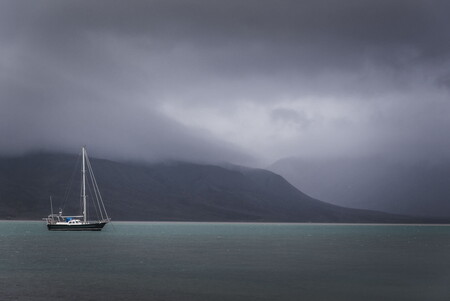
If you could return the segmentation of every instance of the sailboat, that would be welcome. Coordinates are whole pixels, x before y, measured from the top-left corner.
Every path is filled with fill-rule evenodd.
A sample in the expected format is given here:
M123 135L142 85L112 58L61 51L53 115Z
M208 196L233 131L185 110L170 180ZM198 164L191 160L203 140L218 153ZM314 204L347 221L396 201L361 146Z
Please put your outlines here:
M43 219L47 222L47 230L54 231L101 231L106 224L110 222L110 218L108 216L95 178L92 169L85 147L82 147L81 154L82 158L81 175L82 173L81 189L82 215L63 215L62 210L60 210L58 214L53 214L53 207L51 199L51 213L48 217ZM92 192L92 199L94 202L95 210L97 213L97 220L93 221L88 221L86 185L90 185ZM87 184L87 179L90 180Z

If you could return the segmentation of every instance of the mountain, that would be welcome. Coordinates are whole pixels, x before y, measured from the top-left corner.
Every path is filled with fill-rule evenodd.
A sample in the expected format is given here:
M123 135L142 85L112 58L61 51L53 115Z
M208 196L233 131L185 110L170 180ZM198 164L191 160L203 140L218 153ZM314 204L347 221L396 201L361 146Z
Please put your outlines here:
M110 216L115 220L220 221L266 221L289 222L406 222L419 221L408 217L386 214L379 212L345 208L319 201L308 196L297 189L280 176L267 170L246 168L231 165L226 167L210 165L179 162L170 162L154 164L121 163L102 159L90 159ZM55 209L62 207L67 214L79 214L78 208L80 174L76 156L63 154L31 154L27 156L0 158L0 219L39 219L48 215L50 210L49 196L52 196ZM66 194L71 201L66 202Z
M450 216L450 163L426 161L419 162L397 161L375 158L312 160L308 160L297 158L288 158L278 161L267 168L282 175L295 186L312 196L337 205L411 215L434 216Z

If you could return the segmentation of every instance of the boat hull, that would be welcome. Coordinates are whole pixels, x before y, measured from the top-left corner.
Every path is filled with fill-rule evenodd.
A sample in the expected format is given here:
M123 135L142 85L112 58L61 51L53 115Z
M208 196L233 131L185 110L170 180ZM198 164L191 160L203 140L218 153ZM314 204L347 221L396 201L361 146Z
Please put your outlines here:
M65 225L51 224L47 224L47 227L49 231L101 231L103 228L107 223L108 222L101 222L97 223L78 224L70 225Z

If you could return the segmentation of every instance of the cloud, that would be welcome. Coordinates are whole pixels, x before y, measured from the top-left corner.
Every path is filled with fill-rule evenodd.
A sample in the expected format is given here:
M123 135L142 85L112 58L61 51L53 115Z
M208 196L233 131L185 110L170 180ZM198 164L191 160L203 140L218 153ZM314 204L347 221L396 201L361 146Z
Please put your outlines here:
M376 153L417 158L430 156L430 149L422 145L433 145L433 156L444 156L449 145L442 129L449 126L448 75L450 44L448 37L450 22L446 15L450 5L445 1L404 0L396 1L327 1L323 0L305 1L136 1L40 1L3 1L0 5L0 128L1 153L12 153L52 147L66 148L92 143L104 155L152 160L170 158L259 164L286 156L359 156Z

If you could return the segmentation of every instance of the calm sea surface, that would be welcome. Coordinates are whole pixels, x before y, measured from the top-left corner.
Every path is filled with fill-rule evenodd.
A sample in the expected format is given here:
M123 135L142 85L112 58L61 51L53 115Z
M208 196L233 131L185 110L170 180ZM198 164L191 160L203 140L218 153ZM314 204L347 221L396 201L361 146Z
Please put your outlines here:
M333 225L281 224L179 223L146 223L117 222L109 225L101 232L48 232L42 222L18 222L2 221L0 225L0 300L234 300L285 300L364 301L377 300L414 301L450 300L450 226Z

